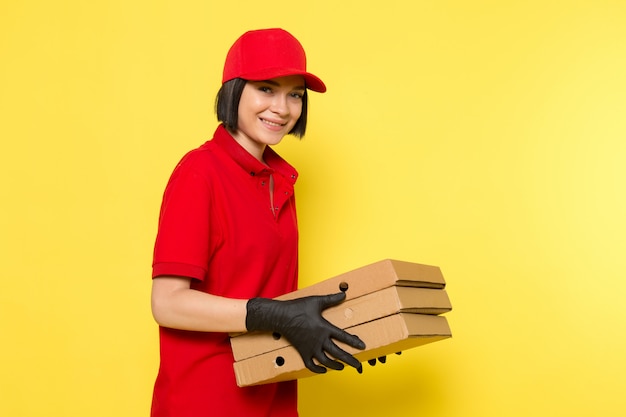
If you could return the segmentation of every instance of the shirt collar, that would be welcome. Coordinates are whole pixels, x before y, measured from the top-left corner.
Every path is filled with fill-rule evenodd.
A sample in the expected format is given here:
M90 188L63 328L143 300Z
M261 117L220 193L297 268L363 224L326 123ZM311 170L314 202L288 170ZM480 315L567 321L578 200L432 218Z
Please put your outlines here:
M248 173L253 176L266 172L271 173L276 172L282 175L293 184L297 181L298 174L297 170L286 161L270 147L266 146L263 157L267 164L267 166L254 157L239 144L228 131L222 123L217 128L212 140L222 149L243 169Z

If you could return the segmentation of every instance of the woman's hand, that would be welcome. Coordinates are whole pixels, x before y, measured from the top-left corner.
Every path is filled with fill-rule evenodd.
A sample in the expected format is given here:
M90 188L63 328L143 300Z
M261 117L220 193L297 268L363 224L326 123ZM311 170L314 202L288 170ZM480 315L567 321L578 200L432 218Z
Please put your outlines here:
M257 298L250 299L247 304L246 328L251 331L256 330L278 332L288 340L299 352L307 368L316 373L325 373L328 368L339 370L344 368L343 362L362 372L362 366L358 360L335 344L333 339L344 343L357 349L365 349L365 343L356 336L350 334L332 324L322 317L321 313L325 309L340 303L345 299L345 292L323 296L311 296L285 301ZM317 360L322 366L315 364L313 359ZM329 355L336 359L331 359Z

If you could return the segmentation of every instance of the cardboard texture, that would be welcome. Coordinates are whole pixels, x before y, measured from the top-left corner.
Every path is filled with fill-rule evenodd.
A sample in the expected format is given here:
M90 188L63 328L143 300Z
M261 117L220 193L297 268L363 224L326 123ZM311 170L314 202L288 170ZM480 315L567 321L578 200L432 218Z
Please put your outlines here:
M278 300L287 300L312 295L325 295L342 291L346 292L346 300L362 296L394 285L427 288L445 289L445 281L439 267L396 260L387 259L367 265L290 293L277 297Z
M445 290L439 289L391 286L378 291L345 301L340 305L329 308L322 313L323 317L338 327L344 329L397 313L403 312L438 315L450 311L452 307L448 296ZM239 361L287 346L290 343L279 335L273 335L267 332L252 332L231 338L231 344L235 360Z
M441 316L406 313L398 313L389 316L348 328L349 332L358 336L366 343L367 347L363 352L355 349L337 341L338 346L352 354L361 362L398 352L451 337L451 332L445 317ZM295 379L317 375L306 368L297 350L290 345L282 348L243 360L235 362L234 367L238 386L248 386Z

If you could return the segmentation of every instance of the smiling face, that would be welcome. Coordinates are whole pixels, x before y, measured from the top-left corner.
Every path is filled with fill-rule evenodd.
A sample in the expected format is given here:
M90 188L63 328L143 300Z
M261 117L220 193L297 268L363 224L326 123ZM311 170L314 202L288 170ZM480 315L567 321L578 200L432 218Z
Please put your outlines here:
M305 82L302 76L295 75L262 81L248 81L242 92L238 110L238 124L237 129L233 134L236 141L258 159L262 160L263 151L267 145L277 145L285 135L291 131L302 113L303 101L305 90Z

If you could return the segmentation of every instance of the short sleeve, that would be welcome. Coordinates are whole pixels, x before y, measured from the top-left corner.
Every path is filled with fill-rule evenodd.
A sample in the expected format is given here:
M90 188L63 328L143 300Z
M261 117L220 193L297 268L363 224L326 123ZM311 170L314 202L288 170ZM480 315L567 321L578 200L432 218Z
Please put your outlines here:
M193 160L187 156L176 167L168 183L164 193L159 219L157 236L155 241L152 278L166 275L173 276L182 276L202 280L206 278L209 252L209 239L210 185L207 177L200 172Z

